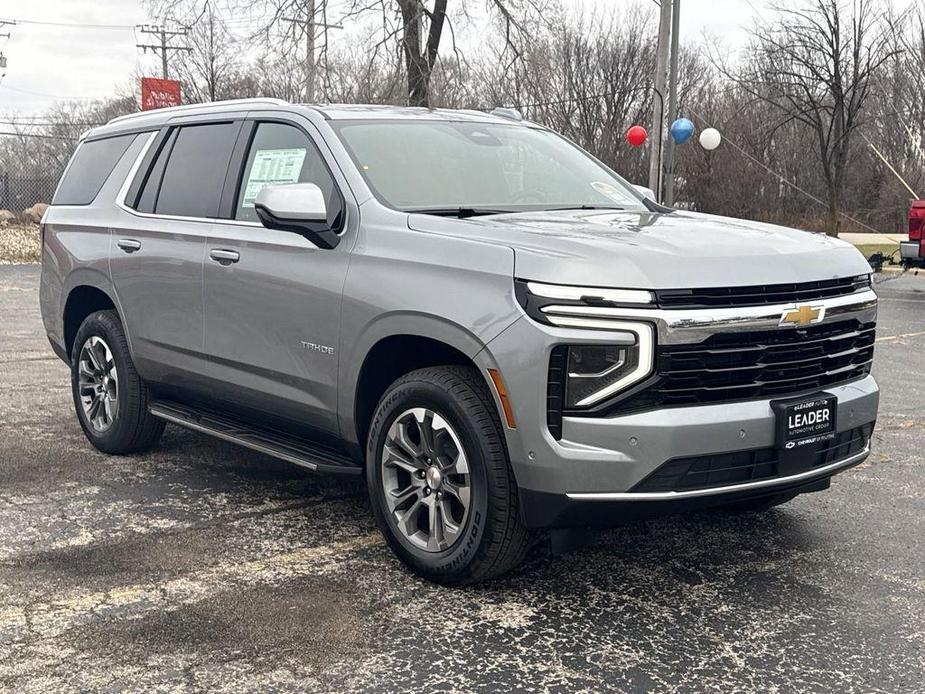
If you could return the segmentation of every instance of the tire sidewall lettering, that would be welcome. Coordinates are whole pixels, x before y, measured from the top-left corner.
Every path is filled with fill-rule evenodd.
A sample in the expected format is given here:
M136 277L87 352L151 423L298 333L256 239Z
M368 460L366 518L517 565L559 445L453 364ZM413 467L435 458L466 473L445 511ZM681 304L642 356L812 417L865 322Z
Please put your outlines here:
M455 403L444 403L434 396L415 395L397 390L389 395L383 404L388 408L374 422L376 436L368 443L368 465L373 466L371 476L375 483L376 495L374 506L381 513L383 522L388 526L393 548L400 547L403 554L409 555L415 563L426 563L436 570L451 569L466 561L478 550L484 530L483 523L484 505L487 501L489 480L483 460L485 453L470 430L472 425L463 412L459 412ZM388 429L401 410L414 406L428 407L447 419L456 429L470 459L478 459L478 472L472 471L471 476L472 491L481 497L473 503L464 536L453 546L442 552L426 555L413 547L395 531L382 493L380 462L379 458Z

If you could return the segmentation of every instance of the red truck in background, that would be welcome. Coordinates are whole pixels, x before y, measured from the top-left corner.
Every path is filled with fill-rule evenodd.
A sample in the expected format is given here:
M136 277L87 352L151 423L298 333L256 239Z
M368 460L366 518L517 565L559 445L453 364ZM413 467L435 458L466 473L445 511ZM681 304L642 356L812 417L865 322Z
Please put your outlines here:
M912 200L908 216L908 240L900 242L900 256L903 264L909 266L925 266L925 200Z

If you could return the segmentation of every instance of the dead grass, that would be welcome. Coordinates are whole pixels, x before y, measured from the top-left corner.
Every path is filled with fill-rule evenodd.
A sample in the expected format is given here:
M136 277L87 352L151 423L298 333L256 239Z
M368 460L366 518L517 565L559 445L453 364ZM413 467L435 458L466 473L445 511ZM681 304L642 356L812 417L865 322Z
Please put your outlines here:
M898 262L899 257L898 252L899 248L899 244L864 244L855 246L866 258L870 258L874 254L879 252L888 257L895 253Z
M37 225L11 225L0 228L0 263L6 264L39 262L41 253L40 237Z

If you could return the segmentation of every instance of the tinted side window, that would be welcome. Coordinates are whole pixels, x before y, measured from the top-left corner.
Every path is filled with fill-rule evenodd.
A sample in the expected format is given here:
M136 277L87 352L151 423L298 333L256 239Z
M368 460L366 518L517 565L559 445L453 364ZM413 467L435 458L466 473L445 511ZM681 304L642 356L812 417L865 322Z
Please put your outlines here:
M136 209L142 212L153 213L154 211L167 160L169 156L178 132L177 130L173 130L163 143L148 173L143 185Z
M220 123L180 127L168 158L154 208L155 213L159 214L198 217L217 216L222 189L235 140L240 123Z
M327 205L329 225L336 228L342 207L340 195L333 178L314 144L306 134L295 126L278 123L267 122L258 124L252 140L239 189L235 210L235 219L253 221L258 220L254 208L254 199L265 185L305 182L315 183L324 193Z
M137 135L130 134L122 136L84 142L79 146L72 159L64 177L59 186L52 201L52 205L89 205L97 195L117 163Z

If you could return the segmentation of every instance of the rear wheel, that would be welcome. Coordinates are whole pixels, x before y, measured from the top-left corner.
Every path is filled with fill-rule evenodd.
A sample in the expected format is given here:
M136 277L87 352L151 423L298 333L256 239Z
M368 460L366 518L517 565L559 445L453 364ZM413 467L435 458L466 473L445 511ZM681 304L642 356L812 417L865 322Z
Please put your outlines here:
M483 580L506 572L522 560L530 539L519 515L517 488L507 457L500 421L488 390L476 369L455 366L420 369L399 379L385 392L374 415L367 446L367 482L376 520L392 550L408 567L427 579L446 584L459 585Z
M72 393L79 422L87 438L98 449L109 454L125 454L141 451L155 444L163 432L165 422L154 417L148 412L149 392L148 387L135 370L121 323L115 310L94 312L83 321L75 337L71 358Z

